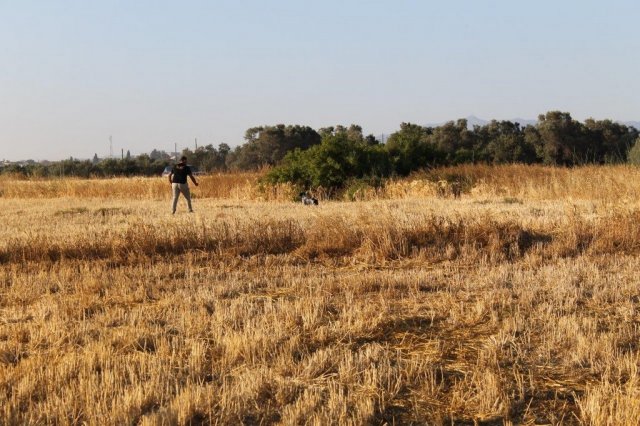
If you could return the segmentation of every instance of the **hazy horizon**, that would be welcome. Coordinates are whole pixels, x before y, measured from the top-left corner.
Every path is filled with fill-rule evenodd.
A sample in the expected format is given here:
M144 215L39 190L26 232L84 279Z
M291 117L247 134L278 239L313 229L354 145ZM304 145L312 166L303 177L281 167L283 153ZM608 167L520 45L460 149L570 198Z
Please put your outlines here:
M506 1L462 2L373 1L305 3L292 1L248 2L217 1L153 2L146 0L136 2L106 1L96 4L77 1L29 1L0 3L0 66L0 160L54 160L108 155L110 135L116 157L122 148L134 155L154 149L192 148L196 137L199 145L226 143L233 147L243 142L245 129L259 125L300 124L317 128L339 124L358 124L374 135L395 131L403 120L425 125L474 115L484 119L533 119L550 110L568 111L580 122L587 118L640 121L639 36L636 21L640 8L635 2L614 0L605 4L593 1L538 2L524 5Z

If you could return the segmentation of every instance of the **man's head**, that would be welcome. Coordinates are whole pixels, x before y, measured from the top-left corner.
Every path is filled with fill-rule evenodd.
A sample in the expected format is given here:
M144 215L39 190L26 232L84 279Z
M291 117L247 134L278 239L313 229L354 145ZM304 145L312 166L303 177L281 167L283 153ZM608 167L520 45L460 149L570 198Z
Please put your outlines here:
M186 163L187 162L187 158L186 156L182 156L180 159L181 164L182 163Z

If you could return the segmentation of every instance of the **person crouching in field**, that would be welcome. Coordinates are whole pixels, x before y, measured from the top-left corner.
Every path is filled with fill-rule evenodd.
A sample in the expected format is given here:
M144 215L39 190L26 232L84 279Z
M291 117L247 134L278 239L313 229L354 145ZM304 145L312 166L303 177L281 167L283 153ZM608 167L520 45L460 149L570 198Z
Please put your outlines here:
M188 205L189 212L193 212L189 187L187 181L187 175L196 187L198 184L192 173L191 169L187 164L187 159L184 155L180 160L172 169L169 175L169 180L172 186L173 199L172 204L172 214L175 214L178 200L180 193L182 193L186 200Z

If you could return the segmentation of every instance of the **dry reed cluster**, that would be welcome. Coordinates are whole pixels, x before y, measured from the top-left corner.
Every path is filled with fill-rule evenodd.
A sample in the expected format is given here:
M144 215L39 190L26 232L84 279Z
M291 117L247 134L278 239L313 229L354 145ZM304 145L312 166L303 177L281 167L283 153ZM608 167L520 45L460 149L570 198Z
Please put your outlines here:
M290 194L265 192L253 177L210 177L229 184L234 178L239 192L205 192L204 179L195 202L196 214L170 215L165 193L107 193L115 181L23 182L25 192L5 192L0 204L0 424L542 424L637 424L640 414L640 289L638 285L640 204L632 199L636 170L622 167L565 170L518 167L451 169L388 184L361 203L324 202L316 208L286 202ZM447 178L466 179L462 200L438 197L427 183ZM152 179L117 182L148 189L157 184ZM47 183L57 188L43 196Z

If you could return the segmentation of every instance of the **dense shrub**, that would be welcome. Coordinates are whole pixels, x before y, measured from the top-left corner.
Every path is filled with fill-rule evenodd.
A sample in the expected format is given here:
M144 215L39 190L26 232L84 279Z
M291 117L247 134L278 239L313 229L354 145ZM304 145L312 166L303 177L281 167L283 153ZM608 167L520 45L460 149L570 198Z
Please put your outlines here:
M321 143L306 150L297 149L287 154L280 165L271 170L266 177L267 181L274 183L290 182L304 189L312 187L339 188L343 186L348 179L357 178L388 176L392 170L389 156L383 145L370 144L361 139L350 138L346 132L326 134Z

